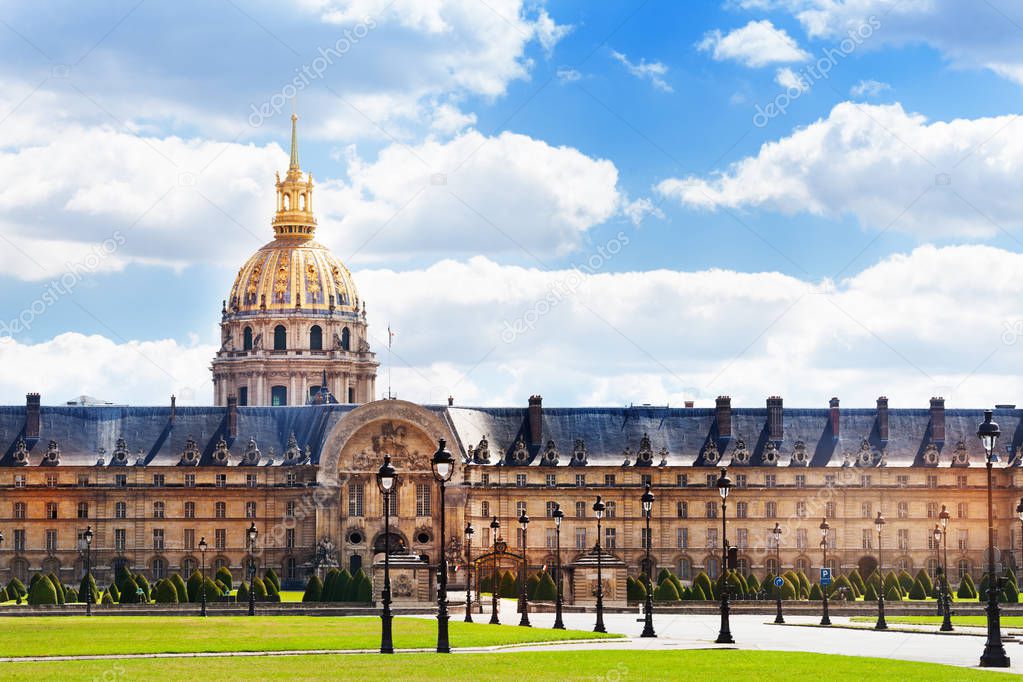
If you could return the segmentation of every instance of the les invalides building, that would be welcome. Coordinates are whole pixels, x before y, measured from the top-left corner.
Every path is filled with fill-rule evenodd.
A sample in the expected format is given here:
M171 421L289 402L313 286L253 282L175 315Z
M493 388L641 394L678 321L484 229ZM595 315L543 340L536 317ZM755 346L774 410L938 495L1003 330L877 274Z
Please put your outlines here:
M883 567L933 570L938 559L931 535L944 506L948 513L948 563L953 576L982 573L986 543L985 455L976 436L982 409L946 409L941 397L918 409L890 409L882 396L873 407L844 409L835 397L824 407L790 409L774 395L761 407L734 407L725 395L706 407L549 408L535 395L519 406L496 408L417 404L375 396L377 362L368 342L365 305L346 266L316 241L312 178L300 170L293 122L290 166L277 181L273 239L244 262L222 308L222 345L212 364L216 405L205 407L44 406L38 394L29 394L24 405L0 407L0 527L7 540L0 549L0 580L51 570L71 584L83 574L82 533L93 527L92 561L101 584L122 564L155 580L176 571L187 575L199 565L198 540L206 538L208 566L228 566L239 576L247 556L245 531L253 522L259 531L260 570L272 566L290 587L302 586L311 573L335 565L370 571L385 547L434 565L441 551L448 552L452 588L465 583L465 523L473 524L472 555L477 558L494 545L490 525L496 516L509 552L501 568L516 569L514 556L524 551L530 569L555 566L555 502L566 513L560 536L568 602L591 600L592 586L572 577L591 567L597 530L592 508L598 494L607 505L601 540L606 565L634 575L644 568L645 539L640 497L647 482L655 495L650 542L654 571L667 566L686 581L703 569L713 577L720 571L723 544L737 547L739 569L759 575L795 567L811 575L821 564L819 524L824 517L830 525L828 563L833 569L870 571L877 564L876 514L884 516ZM997 547L1003 565L1018 565L1020 526L1015 516L1023 440L1023 410L1001 405L993 413L1002 431L994 473ZM438 488L429 463L440 439L445 439L457 462L446 492L448 547L440 548ZM385 537L382 498L373 476L387 453L399 474L389 537ZM716 480L723 465L736 485L728 499L728 537L723 537ZM523 511L531 517L525 549L516 520ZM607 598L624 600L624 580L613 580Z

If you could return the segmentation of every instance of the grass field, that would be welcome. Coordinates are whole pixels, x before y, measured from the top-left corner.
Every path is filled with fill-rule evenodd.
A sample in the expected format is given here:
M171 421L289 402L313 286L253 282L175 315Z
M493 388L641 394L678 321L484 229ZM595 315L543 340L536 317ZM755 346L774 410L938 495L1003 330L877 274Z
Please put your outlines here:
M831 681L895 680L964 681L1002 678L998 673L946 666L881 659L801 653L726 650L652 651L589 650L440 655L436 654L280 656L249 658L203 658L95 660L45 663L25 662L6 664L0 673L4 679L24 680L163 679L244 680L266 679L425 680L599 680L603 681L705 679L774 681L827 679Z
M890 624L894 623L911 624L927 624L940 625L943 617L937 616L887 616L886 621ZM952 620L953 625L986 626L986 616L982 615L957 616L953 615ZM1007 616L1003 615L1000 619L1002 627L1023 627L1023 616ZM856 622L876 622L876 617L857 616L850 619Z
M244 651L277 651L323 649L378 649L381 623L378 617L241 616L204 618L193 616L122 616L96 617L75 616L71 617L0 617L0 651L6 656L23 656ZM454 620L449 623L451 647L466 647L596 638L602 636L586 631L541 629L466 623ZM425 618L396 618L393 627L394 646L398 649L426 648L436 646L436 620Z

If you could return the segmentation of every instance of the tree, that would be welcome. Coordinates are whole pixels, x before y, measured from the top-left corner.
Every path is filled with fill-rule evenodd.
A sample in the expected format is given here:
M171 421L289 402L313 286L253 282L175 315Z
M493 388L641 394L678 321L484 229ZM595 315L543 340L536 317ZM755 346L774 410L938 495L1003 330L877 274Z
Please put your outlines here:
M702 587L698 584L694 584L690 591L691 595L691 599L695 601L705 601L709 599L704 592Z
M222 566L216 570L214 579L223 583L229 590L233 588L233 575L227 566Z
M966 574L960 581L956 596L961 599L973 599L978 598L974 588L967 579L970 575Z
M715 596L712 583L708 575L702 570L696 577L693 582L694 586L699 585L703 593L705 599L714 599Z
M536 589L534 597L534 601L556 601L557 597L557 586L551 575L547 571L543 571ZM644 600L646 591L641 582L637 580L636 583L642 590Z
M25 597L28 593L24 584L16 577L13 577L8 583L6 587L9 596L13 599L17 598L18 596Z
M138 587L142 589L142 603L148 603L151 599L151 588L148 581L144 575L140 573L134 576L135 581Z
M169 604L178 603L178 591L174 584L169 580L163 580L158 583L154 592L155 602L162 604Z
M925 595L933 595L935 588L935 586L927 572L922 567L916 575L915 580L920 582L925 591Z
M928 593L924 585L918 577L913 583L908 593L908 598L911 600L923 600L927 597Z
M111 597L113 601L118 602L120 601L121 596L120 592L116 583L112 583L108 589L107 592Z
M105 605L111 605L111 606L115 603L109 591L106 591L103 595L101 603Z
M54 605L58 603L57 591L52 582L47 579L36 580L31 587L28 596L28 601L29 605Z
M514 575L509 571L505 571L501 580L499 595L502 597L513 598L518 596L518 591L517 582Z
M876 602L878 599L878 592L874 582L868 580L866 586L866 590L864 594L864 602Z
M236 595L236 601L243 603L247 603L249 599L249 587L247 583L243 581L238 587Z
M317 575L314 574L309 577L302 601L306 603L313 602L317 602L321 601L323 590L323 583Z
M251 587L256 597L256 601L266 601L268 593L265 583L260 577L254 575Z
M539 584L539 577L535 574L530 574L526 581L526 595L528 600L535 600L534 594L536 589Z
M201 587L197 592L196 601L197 603L201 601L202 593L205 592L207 602L215 601L217 599L223 594L225 594L210 577L207 576Z
M898 601L902 601L903 598L901 593L896 585L892 584L887 589L885 596L886 601L890 601L893 602Z
M814 583L811 587L809 594L809 600L814 601L819 601L823 600L823 594L818 584Z
M275 593L279 593L281 588L281 584L280 580L278 576L272 567L267 569L264 575L264 582L268 581L272 583L275 589Z
M91 572L84 576L83 576L78 593L83 603L87 601L90 593L86 590L91 587L91 596L93 604L98 603L101 593Z
M669 602L679 601L680 597L675 587L674 583L669 579L668 578L655 589L653 596L654 600L660 602Z
M120 592L120 604L131 604L140 603L141 598L138 592L139 587L132 576L130 574L119 588Z
M180 574L176 573L170 577L169 582L171 582L177 591L177 598L179 603L187 603L190 601L187 587L184 580Z
M853 569L848 576L848 580L856 589L857 596L862 595L866 590L866 585L858 569Z

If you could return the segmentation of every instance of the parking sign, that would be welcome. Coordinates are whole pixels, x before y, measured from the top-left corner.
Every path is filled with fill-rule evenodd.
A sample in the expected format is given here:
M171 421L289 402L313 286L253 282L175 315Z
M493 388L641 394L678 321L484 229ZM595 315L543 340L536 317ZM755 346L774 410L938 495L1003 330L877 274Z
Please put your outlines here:
M821 586L826 587L830 585L832 581L831 576L831 572L829 568L820 568L820 582Z

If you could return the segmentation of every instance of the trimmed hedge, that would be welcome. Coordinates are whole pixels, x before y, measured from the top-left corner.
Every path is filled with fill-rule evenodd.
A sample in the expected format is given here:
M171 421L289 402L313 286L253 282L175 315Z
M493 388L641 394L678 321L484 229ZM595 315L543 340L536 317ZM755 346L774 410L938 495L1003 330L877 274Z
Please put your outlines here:
M923 600L927 598L928 592L923 583L917 578L913 583L907 597L911 600Z
M32 585L28 595L28 603L33 606L38 605L54 605L58 604L58 600L57 591L54 587L53 583L48 579L41 579L35 581Z
M977 592L971 581L968 581L969 575L968 573L961 580L956 594L959 599L977 599Z
M811 587L809 594L809 600L814 601L823 601L823 594L820 587L816 582Z
M179 603L187 603L190 601L187 587L184 580L180 574L175 573L168 579L173 585L177 593L177 599Z
M557 597L557 586L551 575L547 571L543 571L542 573L534 595L534 600L539 601L556 601ZM643 588L643 597L645 600L645 588ZM639 583L639 584L642 589L642 583Z
M927 572L922 567L916 575L915 581L919 581L925 592L925 594L929 596L934 594L935 588L935 582L933 582Z
M162 604L173 604L178 603L178 592L176 587L171 580L163 580L158 583L154 592L155 602Z
M642 582L630 576L627 580L627 600L631 602L638 602L645 601L646 597L646 588Z
M264 575L264 582L268 581L273 584L275 593L279 593L281 588L281 584L280 580L278 576L272 567L267 569Z
M83 576L78 593L80 599L84 604L89 598L89 593L86 588L91 587L91 597L94 604L99 602L101 593L95 581L94 577L91 572L84 576Z
M680 596L674 584L670 579L667 579L655 589L653 596L654 600L659 602L680 601Z
M10 598L15 599L19 596L26 597L28 593L27 589L23 583L18 578L14 577L8 583L6 587L7 592Z
M186 584L188 601L196 604L199 600L199 590L203 580L202 575L198 569L195 569L189 577Z
M526 580L526 593L527 599L531 600L535 599L534 595L540 580L536 574L530 574Z
M230 570L226 566L222 566L216 570L214 580L218 580L224 584L229 590L233 588L233 576Z
M506 571L501 578L499 597L512 598L517 597L519 592L516 578L510 571Z
M242 603L247 603L249 599L249 587L247 583L243 581L237 588L236 597L236 601Z
M317 575L314 574L309 577L302 601L306 603L320 601L323 593L323 583Z

